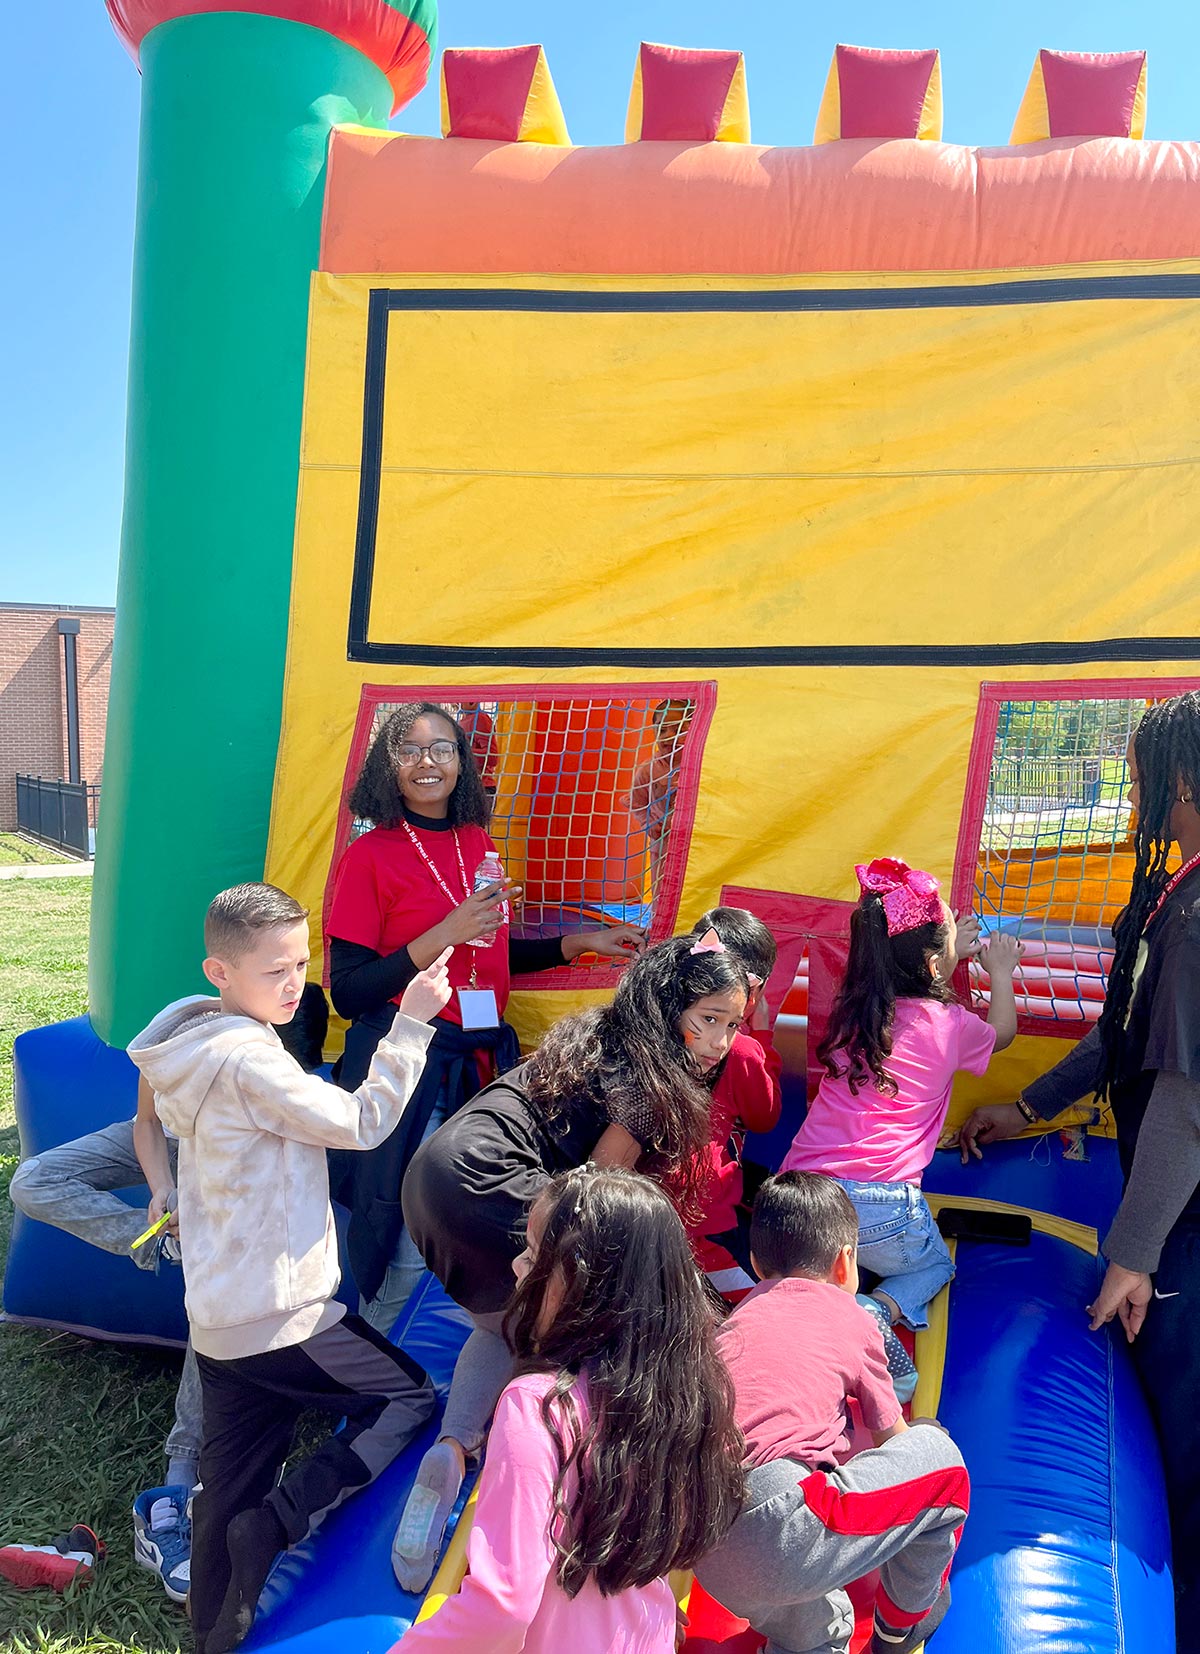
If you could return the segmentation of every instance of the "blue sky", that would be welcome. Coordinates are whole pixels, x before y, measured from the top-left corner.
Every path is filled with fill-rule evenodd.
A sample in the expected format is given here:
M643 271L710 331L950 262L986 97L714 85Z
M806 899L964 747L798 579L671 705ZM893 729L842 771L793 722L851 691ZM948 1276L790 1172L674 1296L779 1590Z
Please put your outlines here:
M6 22L6 251L0 283L0 600L107 604L114 600L121 510L124 414L139 91L138 75L111 31L101 0L72 0L68 7L23 7ZM878 46L941 47L947 142L1004 144L1036 50L1042 46L1084 50L1149 49L1148 137L1199 138L1200 8L1170 0L1139 7L1113 0L918 4L752 0L740 6L703 0L510 0L442 0L442 45L543 43L575 143L619 143L637 44L642 38L692 46L741 48L746 54L754 141L773 144L808 143L832 47L839 40ZM394 122L408 131L435 133L439 117L433 84Z

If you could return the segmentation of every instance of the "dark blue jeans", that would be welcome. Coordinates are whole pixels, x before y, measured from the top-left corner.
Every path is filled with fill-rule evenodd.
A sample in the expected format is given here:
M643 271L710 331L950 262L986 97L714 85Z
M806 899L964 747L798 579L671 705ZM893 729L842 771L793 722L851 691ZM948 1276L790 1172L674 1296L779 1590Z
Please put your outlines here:
M1132 1351L1154 1413L1162 1449L1171 1522L1177 1605L1177 1654L1200 1654L1200 1221L1183 1217L1168 1237L1154 1281L1156 1294Z

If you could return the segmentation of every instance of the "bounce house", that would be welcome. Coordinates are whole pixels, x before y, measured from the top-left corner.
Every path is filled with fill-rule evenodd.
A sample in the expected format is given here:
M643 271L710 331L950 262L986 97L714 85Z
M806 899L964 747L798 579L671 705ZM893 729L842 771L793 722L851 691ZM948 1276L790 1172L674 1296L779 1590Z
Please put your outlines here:
M635 916L661 939L722 898L760 912L782 943L769 996L792 1069L784 1123L750 1158L775 1165L803 1107L806 1032L819 1028L844 951L853 862L893 853L947 877L954 904L1025 937L1019 1037L986 1076L956 1091L952 1124L985 1097L1009 1099L1098 1014L1111 922L1127 886L1126 739L1147 702L1199 684L1194 363L1200 344L1200 144L1144 140L1145 55L1040 51L1006 148L942 144L938 52L837 47L809 146L755 146L741 53L640 46L622 146L574 147L540 46L444 53L441 138L409 137L386 123L425 81L436 43L432 0L107 0L143 84L125 511L104 804L95 871L89 1017L21 1036L16 1078L26 1154L133 1112L134 1072L122 1048L164 1002L199 987L199 918L218 888L264 874L322 914L335 861L356 830L343 799L378 718L406 699L445 702L468 724L495 799L495 839L526 894L527 934ZM941 1654L1164 1654L1173 1646L1170 1551L1156 1441L1124 1347L1086 1330L1098 1243L1120 1192L1111 1140L1083 1113L1072 1131L1001 1146L969 1171L942 1155L928 1178L934 1199L1030 1212L1031 1244L960 1243L957 1275L920 1357L923 1394L964 1448L974 1487ZM378 1654L454 1585L454 1551L423 1605L398 1590L387 1549L422 1443L277 1568L248 1647ZM179 1281L149 1276L19 1217L4 1292L9 1316L113 1337L181 1339ZM517 984L509 1012L524 1042L612 990L614 970L582 962ZM430 1283L397 1335L444 1380L463 1329ZM693 1647L753 1647L744 1628L697 1609Z

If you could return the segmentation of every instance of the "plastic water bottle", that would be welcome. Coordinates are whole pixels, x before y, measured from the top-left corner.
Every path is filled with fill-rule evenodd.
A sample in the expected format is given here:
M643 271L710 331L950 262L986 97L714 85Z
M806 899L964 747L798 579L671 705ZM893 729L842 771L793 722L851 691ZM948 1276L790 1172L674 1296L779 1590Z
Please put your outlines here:
M473 889L473 893L477 894L504 879L504 870L498 854L493 850L486 853L475 872ZM479 948L493 946L497 935L493 933L473 939L468 945ZM506 901L500 904L503 924L509 921L509 906Z

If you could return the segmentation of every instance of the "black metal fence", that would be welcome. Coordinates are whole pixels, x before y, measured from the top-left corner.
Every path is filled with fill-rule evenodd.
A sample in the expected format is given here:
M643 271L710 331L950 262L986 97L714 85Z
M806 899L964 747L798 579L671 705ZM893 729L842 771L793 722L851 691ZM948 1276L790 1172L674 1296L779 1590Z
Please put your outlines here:
M92 856L100 789L98 784L76 783L18 774L16 780L18 830L45 843L86 858Z
M1091 808L1100 803L1103 783L1103 766L1099 759L1042 757L1026 755L1001 757L993 766L989 802L993 808L1031 812L1044 809ZM1115 785L1115 802L1123 789L1118 775Z

